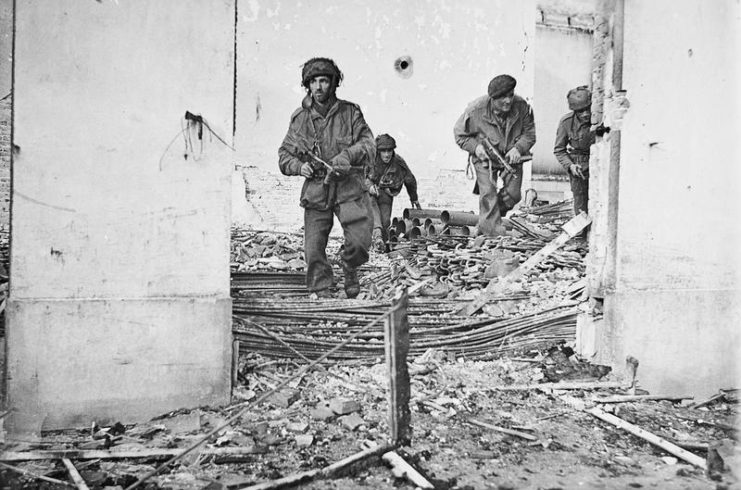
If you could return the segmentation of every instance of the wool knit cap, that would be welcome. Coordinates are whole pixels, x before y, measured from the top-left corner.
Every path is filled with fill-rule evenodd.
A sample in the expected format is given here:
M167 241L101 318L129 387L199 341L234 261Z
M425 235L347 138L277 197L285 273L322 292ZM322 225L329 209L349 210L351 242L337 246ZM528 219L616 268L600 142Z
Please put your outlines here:
M396 143L393 137L387 134L380 134L376 139L376 146L378 151L387 150L392 150L396 148Z
M488 96L495 99L503 96L515 88L517 82L511 75L503 74L495 77L491 80L488 86Z
M591 93L587 86L580 86L568 91L567 98L569 109L575 111L579 111L587 108L591 106Z
M330 77L334 79L338 86L343 77L341 72L333 60L326 58L312 58L303 65L302 74L302 85L308 88L308 86L312 78L322 75Z

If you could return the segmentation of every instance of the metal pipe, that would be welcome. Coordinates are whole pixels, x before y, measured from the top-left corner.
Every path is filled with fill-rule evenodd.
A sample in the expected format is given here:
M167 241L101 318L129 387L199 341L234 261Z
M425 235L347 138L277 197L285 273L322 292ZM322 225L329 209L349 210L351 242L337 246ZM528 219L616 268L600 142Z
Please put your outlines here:
M473 213L443 210L440 216L443 223L452 226L476 226L478 222L478 215Z
M441 219L431 218L426 218L424 221L424 227L426 228L430 226L431 225L438 226L443 224L442 220Z
M423 209L405 208L403 211L403 219L422 218L435 218L439 219L441 211L437 209Z

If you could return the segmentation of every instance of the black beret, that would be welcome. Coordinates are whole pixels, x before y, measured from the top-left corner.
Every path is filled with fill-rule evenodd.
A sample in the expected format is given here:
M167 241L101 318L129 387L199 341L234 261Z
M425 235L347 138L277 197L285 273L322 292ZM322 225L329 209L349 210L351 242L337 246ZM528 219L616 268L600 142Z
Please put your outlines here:
M488 96L495 99L503 96L514 89L517 82L511 75L502 74L495 77L491 80L488 86Z
M312 58L303 65L302 72L302 85L307 87L312 78L322 75L332 77L336 82L338 86L343 77L341 72L333 60L326 58Z
M387 134L380 134L376 139L376 146L378 151L385 150L392 150L396 148L396 143L393 137Z

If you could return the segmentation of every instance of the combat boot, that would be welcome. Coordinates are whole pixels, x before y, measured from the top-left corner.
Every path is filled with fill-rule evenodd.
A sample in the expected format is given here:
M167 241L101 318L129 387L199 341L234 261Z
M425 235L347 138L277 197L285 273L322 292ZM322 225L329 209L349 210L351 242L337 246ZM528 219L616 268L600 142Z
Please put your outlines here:
M376 252L381 253L385 253L386 249L386 245L383 239L381 229L375 228L372 235L372 247Z
M357 297L360 292L360 286L358 277L357 270L349 265L348 263L343 260L341 264L343 270L344 278L344 287L346 294L347 298L353 298Z

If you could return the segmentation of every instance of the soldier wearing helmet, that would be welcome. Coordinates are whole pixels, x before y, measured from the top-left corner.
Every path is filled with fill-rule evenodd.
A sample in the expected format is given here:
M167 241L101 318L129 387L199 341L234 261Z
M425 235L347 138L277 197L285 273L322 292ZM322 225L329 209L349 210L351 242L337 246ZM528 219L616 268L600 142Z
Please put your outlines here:
M521 200L522 170L522 158L527 156L535 142L535 126L532 108L524 99L514 94L516 80L509 75L504 74L493 77L488 86L488 94L473 101L455 123L454 134L456 143L469 154L469 165L473 166L476 176L475 194L479 194L479 217L477 227L477 234L493 236L504 234L501 218ZM487 139L513 168L514 172L505 172L495 166L488 155L481 141ZM502 187L498 191L497 184L500 177L502 181Z
M390 223L394 199L401 191L402 186L405 186L413 208L421 209L417 192L417 181L404 159L395 152L396 142L394 138L387 134L381 134L376 139L377 154L373 165L369 168L368 182L369 192L372 197L374 219L373 242L375 249L382 252L386 250L386 246L388 242L388 230Z
M326 254L326 247L335 215L343 228L344 242L340 252L340 261L344 276L344 287L347 297L354 298L361 292L356 269L368 260L373 226L373 218L370 200L364 181L366 167L370 165L375 155L375 141L358 105L336 98L336 90L344 77L333 60L325 58L312 58L303 65L301 82L307 93L300 106L291 117L288 131L279 149L279 168L284 175L299 176L305 178L299 203L304 209L304 247L307 266L306 281L308 290L320 297L331 297L330 288L333 284L333 271ZM331 170L326 168L322 161L329 163Z
M590 146L595 142L595 134L601 135L603 125L593 130L591 126L591 93L587 86L580 86L570 90L567 94L567 100L568 106L571 111L562 117L558 125L554 147L554 154L559 162L569 174L574 201L574 210L577 214L583 211L588 212L589 176L589 168Z

